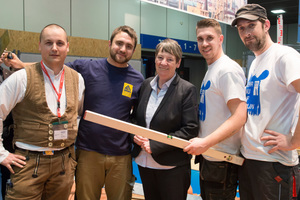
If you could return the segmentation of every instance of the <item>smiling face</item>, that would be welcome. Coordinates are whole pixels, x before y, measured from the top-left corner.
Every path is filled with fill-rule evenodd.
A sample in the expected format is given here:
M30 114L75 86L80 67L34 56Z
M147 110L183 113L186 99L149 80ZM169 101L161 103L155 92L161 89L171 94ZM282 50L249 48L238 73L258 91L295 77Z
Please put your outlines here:
M67 40L67 36L65 31L61 28L60 27L55 25L52 25L45 28L44 29L41 34L39 46L39 50L41 53L42 59L45 64L52 69L63 66L65 59L69 50L69 44Z
M112 41L109 42L110 54L109 59L108 57L108 62L113 65L117 67L127 67L127 63L131 58L134 52L134 47L135 43L134 39L130 37L127 33L123 32L118 32L120 33L116 34Z
M177 68L179 68L181 60L181 58L177 63L176 58L173 54L163 51L160 49L155 58L155 61L156 71L159 77L160 82L164 83L171 79L174 75Z
M212 27L203 27L201 28L197 28L196 35L197 33L197 38L198 48L201 54L206 60L207 64L209 65L216 61L216 60L220 58L223 52L222 47L223 38L224 38L222 34L217 33L216 29Z
M237 24L237 29L240 37L244 44L247 48L255 53L259 52L263 50L266 44L266 38L268 33L269 27L269 22L267 19L263 24L261 21L257 20L253 21L245 19L238 19Z

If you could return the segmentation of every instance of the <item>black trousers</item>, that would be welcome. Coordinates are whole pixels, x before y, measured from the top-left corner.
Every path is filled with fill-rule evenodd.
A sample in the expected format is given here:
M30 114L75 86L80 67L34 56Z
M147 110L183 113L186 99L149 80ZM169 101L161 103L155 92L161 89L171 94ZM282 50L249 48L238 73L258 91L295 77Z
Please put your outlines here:
M293 191L294 185L297 181L298 173L298 166L287 166L283 165L278 162L268 162L246 159L245 160L243 165L239 171L239 188L240 196L242 200L254 200L258 199L269 200L285 200L296 199L295 195L293 196ZM294 194L298 191L299 186L296 185L295 188Z
M203 200L234 200L236 196L237 187L238 183L237 181L238 175L238 166L234 164L227 162L214 162L206 160L202 155L197 156L200 162L200 182L201 196Z
M188 165L179 166L172 169L166 170L154 169L146 168L139 166L139 170L144 192L145 199L148 200L186 200L187 196L187 192L190 186L191 174L191 169L190 164L186 164Z

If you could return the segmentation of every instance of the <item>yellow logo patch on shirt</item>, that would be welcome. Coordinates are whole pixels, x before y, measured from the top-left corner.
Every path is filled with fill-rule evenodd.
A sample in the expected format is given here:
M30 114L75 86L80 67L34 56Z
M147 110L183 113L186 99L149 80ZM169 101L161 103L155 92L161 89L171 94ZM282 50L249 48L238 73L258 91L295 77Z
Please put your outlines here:
M133 89L133 85L126 83L124 83L122 94L124 96L131 98L132 93Z

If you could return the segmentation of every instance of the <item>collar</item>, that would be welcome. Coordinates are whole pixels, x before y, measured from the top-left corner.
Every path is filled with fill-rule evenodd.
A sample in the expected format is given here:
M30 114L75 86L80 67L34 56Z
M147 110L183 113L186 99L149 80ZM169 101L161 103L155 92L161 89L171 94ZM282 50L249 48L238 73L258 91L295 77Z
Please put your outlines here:
M47 70L47 71L50 77L51 76L55 76L55 77L59 76L60 77L62 72L64 68L64 65L58 74L56 75L55 75L53 70L50 68L43 62L44 65L46 70Z
M175 73L173 77L162 85L161 89L162 87L162 89L169 88L170 85L176 76L177 74ZM151 85L152 89L156 91L157 89L157 82L158 76L157 74L151 82L150 83L150 87Z

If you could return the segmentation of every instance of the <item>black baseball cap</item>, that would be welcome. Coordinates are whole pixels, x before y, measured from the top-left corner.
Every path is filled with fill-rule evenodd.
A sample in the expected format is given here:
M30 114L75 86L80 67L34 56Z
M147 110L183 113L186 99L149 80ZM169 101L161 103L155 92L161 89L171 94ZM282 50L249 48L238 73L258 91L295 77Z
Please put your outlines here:
M231 26L236 26L237 22L237 20L241 18L246 19L253 21L260 19L260 18L267 19L267 13L265 8L257 4L248 4L242 7L237 11L235 15L235 19L232 21Z

